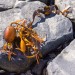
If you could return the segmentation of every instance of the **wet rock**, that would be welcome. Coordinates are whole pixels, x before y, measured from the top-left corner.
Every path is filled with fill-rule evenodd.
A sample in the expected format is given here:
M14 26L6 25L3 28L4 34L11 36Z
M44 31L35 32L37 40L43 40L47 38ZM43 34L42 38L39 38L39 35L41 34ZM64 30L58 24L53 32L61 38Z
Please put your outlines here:
M55 3L62 12L63 10L68 8L69 7L70 7L69 10L70 11L67 16L68 17L71 19L75 19L75 13L74 15L75 11L75 0L65 0L67 1L63 0L55 0Z
M64 49L63 50L53 61L48 64L47 69L48 75L74 75L75 73L75 38L70 44L69 46L68 46Z
M0 10L1 8L0 12L1 11L4 9L6 9L13 8L14 4L15 4L16 0L0 0Z

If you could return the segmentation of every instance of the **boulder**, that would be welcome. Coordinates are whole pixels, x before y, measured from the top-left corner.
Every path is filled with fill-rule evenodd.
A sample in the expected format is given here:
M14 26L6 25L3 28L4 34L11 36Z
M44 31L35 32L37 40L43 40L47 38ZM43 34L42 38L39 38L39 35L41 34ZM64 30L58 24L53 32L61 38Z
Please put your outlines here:
M25 6L27 2L25 1L16 1L15 6L14 4L14 8L20 8L20 9L24 6Z
M67 41L69 41L73 39L72 25L71 21L67 18L61 15L56 15L53 17L49 16L49 19L48 17L46 18L41 18L41 20L37 23L33 25L33 28L38 34L41 38L46 37L44 44L42 46L41 50L40 50L42 54L42 55L46 55L47 54L52 50L56 49L60 44L63 44ZM7 56L6 52L1 52L0 50L0 67L10 72L19 72L17 73L21 72L25 72L28 68L29 70L30 65L36 60L34 58L30 59L27 59L20 51L16 50L13 51L18 55L14 56L14 54L11 58L11 61L9 61ZM19 11L21 10L16 10L16 8L13 12L13 10L4 12L2 13L0 13L2 15L1 18L0 25L1 23L0 28L1 26L2 30L10 24L8 23L17 19L20 19L21 15L20 17L20 13Z
M60 11L63 11L65 9L69 8L70 11L67 16L68 18L70 18L70 19L75 19L75 14L74 13L75 13L75 0L67 0L65 1L65 0L55 0L55 4L58 6L59 9L60 9ZM70 7L70 8L69 7Z
M20 13L20 9L11 9L6 11L0 12L0 47L4 46L3 45L3 41L4 43L3 38L3 33L6 27L10 25L10 23L21 18Z
M20 11L20 9L11 9L6 11L0 12L0 30L2 30L6 28L10 23L21 18Z
M47 5L39 1L35 1L33 2L28 2L21 10L21 14L23 17L24 18L28 20L28 21L32 21L33 19L33 14L35 10L39 9L43 9L44 5L45 6ZM37 21L41 19L37 17L37 20L35 21L39 22Z
M63 43L69 39L72 39L73 37L73 33L72 24L70 20L62 15L56 15L53 17L50 16L52 15L48 16L49 18L44 19L46 18L44 18L39 21L39 22L34 25L33 26L34 30L36 30L38 34L41 38L44 38L46 35L46 40L44 45L42 50L43 50L42 53L45 53L46 55L46 51L47 53L50 49L57 48L57 45L61 45L59 44ZM47 49L45 50L44 50L43 49Z
M0 11L4 9L6 9L13 8L14 4L15 4L16 0L0 0Z
M47 71L48 75L74 75L75 73L75 39L68 45L70 46L68 46L64 49L63 50L52 62L48 62L50 63L47 65Z

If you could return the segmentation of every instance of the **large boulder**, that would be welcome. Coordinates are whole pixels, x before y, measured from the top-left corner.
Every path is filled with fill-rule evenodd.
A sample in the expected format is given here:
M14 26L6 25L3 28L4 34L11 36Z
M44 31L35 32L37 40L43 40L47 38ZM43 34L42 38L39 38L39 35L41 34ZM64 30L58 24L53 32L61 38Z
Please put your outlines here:
M14 4L15 4L16 0L0 0L0 12L2 9L6 9L13 8Z
M63 10L68 8L69 7L70 7L69 11L70 10L72 11L66 16L69 17L71 19L75 19L75 0L55 0L55 4L57 5L60 10L60 11L64 11Z
M63 50L51 63L50 61L47 67L47 71L48 75L74 75L75 73L75 38L70 44L69 46L68 46L64 49Z
M33 29L37 32L40 37L42 38L46 36L45 42L42 46L41 51L42 55L46 55L47 54L52 50L56 49L60 44L63 44L67 41L69 41L73 39L72 25L71 21L67 18L61 15L56 15L53 17L49 16L49 18L41 18L41 19L38 23L33 25ZM35 59L32 59L28 60L20 51L16 50L13 51L18 55L14 56L14 55L10 58L13 60L9 61L6 53L5 52L1 52L0 50L0 67L7 70L7 71L14 72L22 72L27 70L27 68L28 70L33 61L35 61ZM20 17L20 15L18 11L18 13L14 13L12 16L10 12L9 11L7 15L4 11L4 13L0 13L5 16L0 17L2 18L1 21L2 26L1 24L0 27L2 27L3 30L6 26L7 24L8 26L8 22L10 22L16 19L19 19ZM17 15L18 15L19 15L18 18ZM6 15L3 14L5 13ZM15 14L16 16L14 16Z
M71 35L73 35L72 24L70 20L62 15L56 15L53 17L50 16L52 15L48 16L51 18L44 19L44 18L39 21L39 22L34 25L33 26L34 30L36 30L39 36L42 38L46 36L46 40L44 45L43 48L43 49L47 49L43 51L41 52L46 54L46 51L47 53L50 49L57 48L57 46L65 42L66 41L68 41L68 39L72 39L73 36Z

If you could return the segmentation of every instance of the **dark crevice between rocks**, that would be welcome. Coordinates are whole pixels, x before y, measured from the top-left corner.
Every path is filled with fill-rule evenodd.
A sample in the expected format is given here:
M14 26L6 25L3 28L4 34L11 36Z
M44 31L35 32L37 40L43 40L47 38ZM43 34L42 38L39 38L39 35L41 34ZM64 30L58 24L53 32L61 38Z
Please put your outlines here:
M45 4L50 5L54 5L55 1L54 3L55 0L47 0L47 3Z
M56 0L45 0L47 1L43 0L28 0L31 1L40 1L44 3L49 6L50 5L54 5L55 1ZM24 0L18 0L21 1L26 1Z
M71 19L72 24L73 28L73 36L75 39L75 20L73 19Z
M10 9L12 8L7 9L9 8L0 8L0 12L5 11Z

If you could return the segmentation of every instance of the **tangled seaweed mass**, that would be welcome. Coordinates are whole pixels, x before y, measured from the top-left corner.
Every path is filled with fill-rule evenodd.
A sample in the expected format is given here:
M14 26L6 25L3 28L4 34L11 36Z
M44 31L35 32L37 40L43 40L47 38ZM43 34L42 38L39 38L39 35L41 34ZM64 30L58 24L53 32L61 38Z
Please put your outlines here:
M31 26L29 27L27 26L25 22L27 21L23 19L24 20L18 20L14 22L11 23L10 26L7 27L4 32L4 38L6 42L3 47L3 50L7 52L9 61L11 60L11 56L12 54L15 55L17 54L13 53L13 49L14 51L15 49L19 50L23 53L25 57L30 58L34 58L35 57L37 61L38 64L39 62L39 57L43 57L42 56L40 52L40 44L43 43L43 39L39 38L38 34L33 30Z
M51 5L53 6L46 6L45 5L44 10L39 9L35 11L34 10L33 17L33 21L28 24L27 24L25 19L19 20L16 21L11 23L10 26L6 27L5 31L4 32L4 38L6 42L3 46L2 50L0 51L5 52L6 52L8 56L8 60L11 61L11 56L14 55L16 56L16 54L12 51L17 50L18 50L22 52L24 56L28 58L28 59L32 58L36 58L38 64L39 62L40 57L42 57L42 55L40 51L41 44L44 42L44 38L42 39L40 38L36 31L33 30L32 25L34 21L36 15L41 17L41 14L39 13L42 13L46 16L52 14L50 13L60 14L60 13L64 15L64 16L67 16L68 10L70 8L68 8L62 12L60 11L59 10L57 6L55 5ZM66 15L65 14L66 12Z

